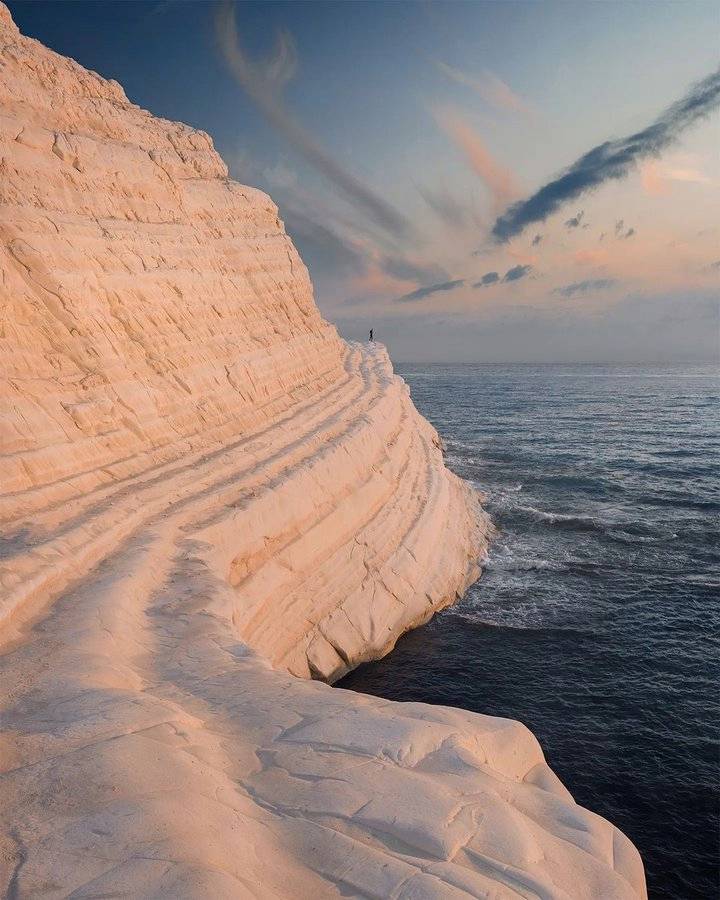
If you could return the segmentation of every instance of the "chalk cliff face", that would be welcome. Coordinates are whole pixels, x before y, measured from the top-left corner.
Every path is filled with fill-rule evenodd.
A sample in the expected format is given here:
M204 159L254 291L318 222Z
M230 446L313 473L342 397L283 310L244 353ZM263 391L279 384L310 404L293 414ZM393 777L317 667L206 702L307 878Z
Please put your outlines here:
M346 344L317 312L305 268L267 195L231 181L207 134L154 117L129 103L121 88L20 35L0 3L0 312L1 380L0 709L0 890L11 896L279 897L643 897L643 871L635 848L610 824L577 806L549 769L533 736L519 723L418 704L396 704L327 686L352 666L389 651L399 635L455 599L475 577L489 528L471 489L444 468L438 435L418 414L382 348Z

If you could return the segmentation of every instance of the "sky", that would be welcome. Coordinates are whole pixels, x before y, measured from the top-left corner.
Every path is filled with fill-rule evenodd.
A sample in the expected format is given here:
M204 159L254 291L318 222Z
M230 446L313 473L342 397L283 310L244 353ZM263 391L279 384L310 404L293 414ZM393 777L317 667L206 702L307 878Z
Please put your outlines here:
M169 0L82 2L8 2L20 30L123 85L130 100L157 114L208 131L235 179L268 191L309 269L319 307L347 338L364 340L371 326L397 362L708 362L717 360L720 283L720 7L715 0L632 2L302 2L242 3Z

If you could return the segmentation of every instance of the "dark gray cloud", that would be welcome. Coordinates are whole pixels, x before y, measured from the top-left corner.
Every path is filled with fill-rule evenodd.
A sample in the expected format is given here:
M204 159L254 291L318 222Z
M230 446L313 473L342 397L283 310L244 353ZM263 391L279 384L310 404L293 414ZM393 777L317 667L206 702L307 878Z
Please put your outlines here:
M636 234L636 231L634 227L630 227L621 237L624 239L627 239L631 237Z
M401 297L397 298L398 302L413 302L421 300L430 295L440 292L445 292L450 291L464 284L464 279L458 279L444 282L420 288Z
M578 228L581 224L582 220L584 216L584 210L580 210L575 216L570 218L563 223L567 229L574 229Z
M518 265L509 269L501 279L498 272L492 271L485 273L479 281L473 284L473 288L484 288L501 282L506 283L516 281L525 277L532 269L532 265Z
M238 40L234 5L230 2L223 2L217 6L215 18L216 35L227 65L243 89L272 126L313 166L332 184L341 195L359 208L376 224L392 234L401 236L410 234L412 230L406 218L337 162L285 107L280 95L280 90L292 76L296 66L296 56L291 37L285 33L279 36L274 56L269 60L260 64L250 61L241 50Z
M625 177L636 163L645 158L657 156L672 143L680 133L720 105L720 68L694 86L679 100L670 106L651 124L640 131L626 137L604 142L590 150L556 178L544 185L530 197L511 205L495 222L491 233L497 242L505 242L521 232L531 223L543 221L566 203L598 187L606 181Z
M624 228L624 219L620 219L615 222L614 230L617 237L623 232Z
M606 279L590 279L569 284L555 289L553 293L569 298L579 295L609 289L617 284L617 279L604 278Z
M518 265L508 270L503 278L503 282L510 282L518 280L525 277L532 269L532 265Z
M539 245L543 239L543 235L539 234L536 234L532 241L532 245L535 246Z
M479 281L473 284L473 288L481 288L496 283L500 280L499 273L495 271L485 273Z
M720 259L709 264L708 268L711 270L715 270L716 271L720 270Z

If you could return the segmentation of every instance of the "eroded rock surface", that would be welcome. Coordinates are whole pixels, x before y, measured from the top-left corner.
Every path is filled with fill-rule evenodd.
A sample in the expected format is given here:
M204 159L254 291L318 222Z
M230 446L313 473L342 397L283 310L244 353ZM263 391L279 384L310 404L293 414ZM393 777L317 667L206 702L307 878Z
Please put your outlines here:
M1 418L0 671L0 890L12 897L565 897L632 898L645 895L642 867L635 849L612 825L577 806L546 765L536 739L519 723L419 704L397 704L332 688L310 677L333 680L359 662L386 653L400 634L454 599L474 577L489 528L472 491L444 468L437 434L418 414L382 348L345 344L317 312L306 270L267 195L231 181L207 134L153 117L129 103L121 88L20 35L0 3L0 98Z

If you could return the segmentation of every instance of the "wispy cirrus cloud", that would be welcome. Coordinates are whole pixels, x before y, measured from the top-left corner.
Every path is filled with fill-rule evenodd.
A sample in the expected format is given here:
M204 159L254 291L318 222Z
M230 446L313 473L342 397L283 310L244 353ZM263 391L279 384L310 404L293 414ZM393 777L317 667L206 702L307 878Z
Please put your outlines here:
M425 186L416 186L418 192L426 204L439 219L446 225L454 229L461 229L469 226L482 227L480 219L470 204L466 201L462 202L445 188L432 188Z
M281 96L282 88L294 74L297 63L297 56L291 36L287 33L279 34L273 56L263 62L253 62L246 57L239 44L233 4L228 0L217 6L215 17L215 29L219 45L226 63L240 85L272 126L318 171L328 180L341 195L359 208L377 225L386 231L399 235L409 235L412 229L408 221L389 203L373 191L339 163L303 126L286 107Z
M665 161L651 159L643 163L640 168L640 174L641 184L645 193L655 196L667 195L675 184L689 184L713 186L718 186L702 169L701 160L691 154L675 154L672 158Z
M345 279L349 292L360 287L375 296L401 291L414 283L419 286L449 279L449 273L440 265L428 262L396 249L391 241L380 241L377 235L363 228L356 218L343 218L333 206L325 203L317 193L303 189L296 173L281 161L272 166L256 167L254 173L249 165L250 174L261 175L262 181L269 184L276 199L288 232L294 241L314 278L318 276L326 287L329 279Z
M433 282L437 283L439 279L448 279L449 275L441 266L434 264L427 264L419 263L405 257L393 256L385 256L380 261L382 269L390 276L399 280L408 280L422 283Z
M464 279L457 279L423 287L397 298L397 302L414 302L419 301L433 294L441 292L447 292L464 285Z
M582 156L557 177L544 185L527 199L514 203L497 218L492 230L493 237L499 242L506 242L533 223L543 221L566 203L600 186L606 181L622 179L643 159L656 157L676 140L682 132L720 106L720 68L694 86L679 100L667 108L647 127L626 137L607 141L598 145Z
M319 221L296 207L284 205L282 213L287 230L301 253L303 259L312 271L317 270L332 274L343 275L358 275L366 269L366 260L363 252L328 222Z
M483 100L495 108L507 112L511 112L526 116L531 114L531 108L528 103L510 88L507 84L494 74L486 70L477 75L472 75L441 61L436 61L435 66L446 76L457 83L469 88L479 95Z
M445 108L433 110L436 121L452 139L462 152L469 166L481 179L491 195L493 208L495 213L506 206L513 198L519 195L520 191L514 174L495 160L482 139L456 110Z
M553 293L567 298L571 298L578 295L582 295L598 291L608 290L613 287L618 283L616 279L606 278L600 279L589 279L573 283L554 289Z
M461 205L445 191L440 191L418 186L417 190L420 194L425 202L436 215L448 225L456 225L464 220L464 211Z

